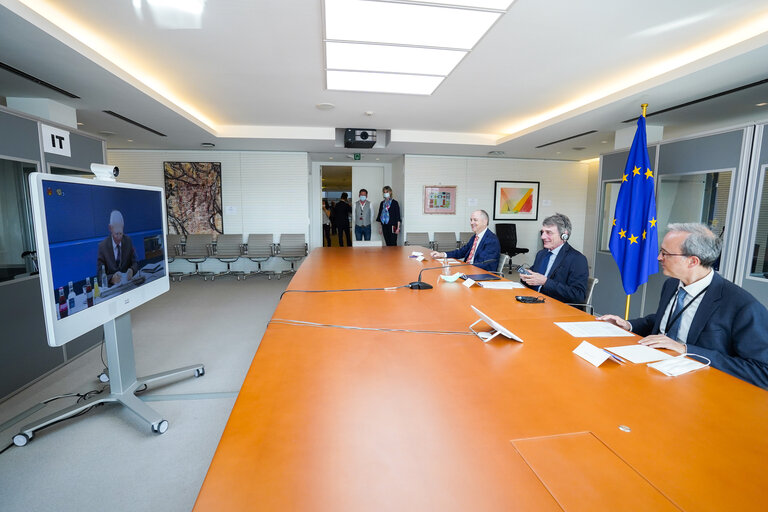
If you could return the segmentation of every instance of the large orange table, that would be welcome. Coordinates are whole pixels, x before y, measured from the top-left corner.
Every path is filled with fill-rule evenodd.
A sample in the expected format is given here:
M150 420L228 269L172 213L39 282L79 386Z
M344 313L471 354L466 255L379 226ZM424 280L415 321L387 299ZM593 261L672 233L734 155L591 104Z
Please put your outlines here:
M513 299L515 294L535 294L529 290L489 290L436 281L439 271L424 271L424 280L435 285L435 289L322 293L288 293L282 298L251 365L196 502L195 511L248 510L289 511L442 511L765 510L768 478L768 393L712 368L671 379L644 365L605 363L597 369L571 352L583 340L566 335L553 321L585 321L592 317L549 298L545 304L520 304ZM289 291L396 286L416 280L419 270L436 263L407 258L413 248L314 249L293 279ZM285 320L360 327L463 332L477 319L469 305L474 305L524 339L524 344L498 337L486 344L473 335L374 331L286 324ZM598 346L626 345L636 338L590 338Z

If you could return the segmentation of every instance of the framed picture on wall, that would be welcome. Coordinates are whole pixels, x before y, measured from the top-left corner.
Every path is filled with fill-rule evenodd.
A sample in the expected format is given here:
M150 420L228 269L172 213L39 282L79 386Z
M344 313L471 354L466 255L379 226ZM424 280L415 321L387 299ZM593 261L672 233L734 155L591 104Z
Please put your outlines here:
M423 209L425 214L456 214L456 186L425 186L424 190Z
M526 220L537 220L538 214L539 192L540 182L514 181L495 181L494 207L493 218L495 220L511 221Z

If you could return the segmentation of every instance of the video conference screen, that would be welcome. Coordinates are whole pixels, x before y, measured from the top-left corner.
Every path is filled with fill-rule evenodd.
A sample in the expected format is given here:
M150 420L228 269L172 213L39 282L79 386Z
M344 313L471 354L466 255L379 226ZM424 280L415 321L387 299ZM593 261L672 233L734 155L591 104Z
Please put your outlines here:
M54 300L57 306L58 320L77 314L105 301L165 276L163 224L164 214L161 191L103 186L43 179L42 183Z

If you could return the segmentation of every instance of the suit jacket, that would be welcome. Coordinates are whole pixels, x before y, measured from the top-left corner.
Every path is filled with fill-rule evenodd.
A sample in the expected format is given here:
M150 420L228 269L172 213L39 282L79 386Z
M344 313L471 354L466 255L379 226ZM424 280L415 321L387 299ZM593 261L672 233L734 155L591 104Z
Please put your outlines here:
M589 272L587 259L584 255L565 242L558 253L546 282L542 287L540 292L555 299L567 303L581 304L585 302L588 276ZM544 274L546 268L543 263L544 258L548 250L544 249L537 252L532 269L536 272ZM535 285L528 288L536 289Z
M133 269L134 275L138 272L138 263L136 253L130 237L124 234L121 243L121 264L118 269L115 259L111 236L109 236L100 242L98 247L97 268L97 276L100 271L102 265L104 265L109 283L112 287L111 281L112 277L118 271L125 273L129 268Z
M485 270L494 272L497 271L500 254L500 245L498 237L488 228L479 243L474 258L475 263L474 265ZM458 249L446 253L447 257L459 259L464 259L468 257L475 239L476 235L473 234L466 245ZM489 263L482 264L485 260L491 260Z
M349 228L350 226L349 216L352 212L352 207L345 201L340 200L335 206L332 213L334 225L338 228Z
M749 293L725 279L715 271L712 282L704 295L693 319L687 336L688 352L704 356L710 360L713 367L768 390L768 310ZM660 333L660 324L666 308L678 287L679 280L670 278L664 283L657 312L642 318L631 320L632 331L641 336Z

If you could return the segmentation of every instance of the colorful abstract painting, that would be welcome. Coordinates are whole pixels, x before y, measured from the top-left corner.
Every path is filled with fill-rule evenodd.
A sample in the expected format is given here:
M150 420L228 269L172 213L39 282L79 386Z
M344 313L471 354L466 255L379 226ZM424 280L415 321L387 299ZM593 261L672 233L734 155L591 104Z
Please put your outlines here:
M167 208L169 233L186 235L191 234L223 234L222 205L221 163L215 162L164 162L165 189Z
M495 181L494 212L494 220L537 220L538 214L539 190L539 182L523 182Z
M424 186L424 214L456 214L456 186Z

